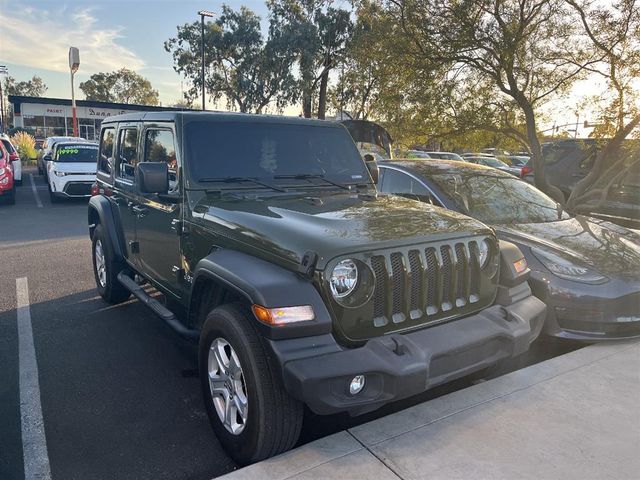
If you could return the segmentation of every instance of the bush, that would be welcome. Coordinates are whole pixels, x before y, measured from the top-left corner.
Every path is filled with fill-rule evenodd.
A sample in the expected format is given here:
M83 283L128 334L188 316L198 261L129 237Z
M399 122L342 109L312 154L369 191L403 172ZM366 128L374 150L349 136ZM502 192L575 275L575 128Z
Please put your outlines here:
M35 138L28 133L22 131L14 134L11 138L11 142L14 146L18 152L23 164L28 164L31 160L35 160L37 157L37 153L35 147Z

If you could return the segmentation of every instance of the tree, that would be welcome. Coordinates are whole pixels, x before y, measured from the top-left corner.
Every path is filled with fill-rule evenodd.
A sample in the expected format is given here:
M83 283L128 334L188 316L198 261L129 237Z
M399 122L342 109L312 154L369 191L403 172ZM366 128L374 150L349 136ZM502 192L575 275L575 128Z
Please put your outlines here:
M606 90L593 101L596 112L599 116L598 126L594 132L596 136L609 138L598 152L589 174L575 186L567 202L567 207L576 212L586 213L603 203L611 186L628 175L632 168L640 168L640 153L635 145L624 145L624 141L640 124L640 105L638 101L637 85L640 80L640 13L634 0L621 0L605 7L582 0L567 0L568 4L576 11L583 27L583 35L588 46L598 52L602 59L588 68L591 73L605 80Z
M544 105L567 90L575 80L585 75L589 66L598 62L603 55L581 49L575 40L578 26L562 0L446 0L389 0L384 2L388 13L404 40L405 50L398 52L411 65L419 65L418 72L432 71L447 81L464 81L481 85L490 90L483 97L491 102L485 106L500 113L500 128L527 145L532 155L536 185L557 200L564 202L562 192L547 181L538 133L539 112Z
M273 104L278 109L282 109L297 98L298 84L292 73L292 65L295 60L289 40L269 35L265 42L260 29L260 17L246 7L241 7L240 11L235 11L225 5L216 21L207 23L205 30L205 88L215 101L225 98L229 107L245 112L261 113L266 107ZM165 41L165 50L173 55L174 70L192 82L192 87L187 94L190 101L198 96L202 86L200 64L201 27L199 22L178 26L178 35Z
M303 115L308 118L312 115L313 94L318 90L318 118L325 119L329 73L339 63L352 30L351 13L346 10L332 7L329 0L269 0L267 4L270 11L270 35L275 38L279 38L291 45L296 56L302 93Z
M159 105L159 96L158 91L153 88L149 80L138 74L126 68L121 69L113 72L102 72L94 74L87 81L80 83L80 88L83 92L87 100L130 104L151 105Z
M41 97L46 92L48 88L41 78L34 75L31 80L17 82L12 76L7 76L5 79L3 90L6 95L30 96L35 97Z

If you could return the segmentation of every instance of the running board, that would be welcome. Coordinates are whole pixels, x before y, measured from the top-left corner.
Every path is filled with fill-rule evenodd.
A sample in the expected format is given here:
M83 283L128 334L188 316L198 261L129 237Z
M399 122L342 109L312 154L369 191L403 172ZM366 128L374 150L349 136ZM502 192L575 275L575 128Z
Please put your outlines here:
M143 304L158 316L170 327L182 337L189 340L197 340L200 335L200 331L196 330L191 330L187 328L176 318L175 314L162 305L159 301L147 294L146 290L123 272L120 272L117 277L118 281L138 299Z

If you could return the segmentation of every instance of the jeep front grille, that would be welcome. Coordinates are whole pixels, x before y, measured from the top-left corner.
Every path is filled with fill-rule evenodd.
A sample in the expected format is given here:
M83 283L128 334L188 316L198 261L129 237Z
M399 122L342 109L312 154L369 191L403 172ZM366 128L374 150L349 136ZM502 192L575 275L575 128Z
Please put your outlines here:
M418 248L371 256L369 262L375 276L375 287L373 301L373 322L375 327L383 327L421 319L426 323L454 315L467 313L471 304L477 303L480 299L478 292L482 281L479 260L478 240L470 240L441 245L437 247Z

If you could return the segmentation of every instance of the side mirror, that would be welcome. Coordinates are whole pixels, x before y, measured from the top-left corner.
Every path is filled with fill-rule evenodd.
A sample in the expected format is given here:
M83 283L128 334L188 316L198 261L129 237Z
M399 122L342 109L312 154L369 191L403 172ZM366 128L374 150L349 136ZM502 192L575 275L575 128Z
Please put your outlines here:
M163 162L142 162L137 164L136 169L136 174L139 192L142 194L167 194L169 187L169 174L167 164Z
M375 184L377 184L379 179L379 168L376 161L374 160L369 160L371 161L366 161L365 163L368 169L374 183Z
M52 161L52 155L50 154L46 154L48 155L44 155L43 158L44 161Z

